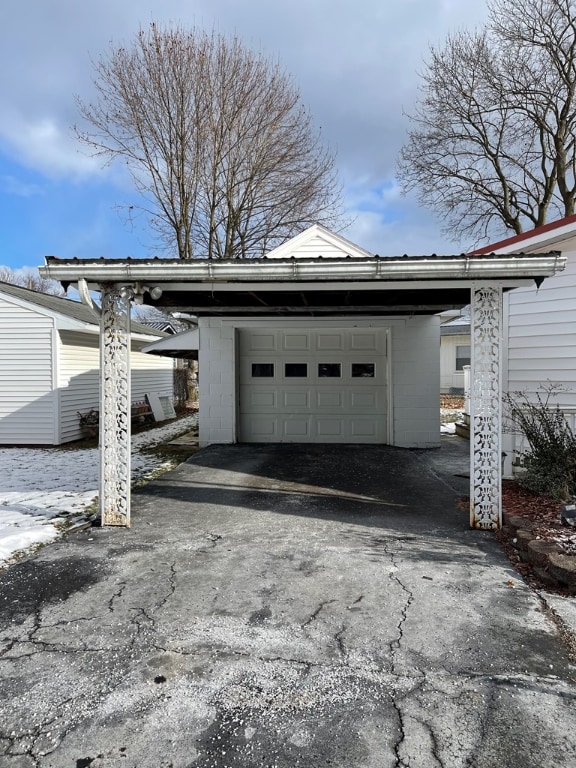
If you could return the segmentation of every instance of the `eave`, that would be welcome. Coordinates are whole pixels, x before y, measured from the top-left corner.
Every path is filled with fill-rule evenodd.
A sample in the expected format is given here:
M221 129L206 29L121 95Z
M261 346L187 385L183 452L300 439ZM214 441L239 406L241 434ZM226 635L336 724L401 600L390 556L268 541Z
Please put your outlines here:
M191 312L197 315L288 315L293 316L413 314L432 314L465 306L470 301L470 288L476 282L497 282L505 290L537 283L563 269L566 259L557 252L543 254L491 256L372 257L264 259L223 261L201 260L62 260L49 256L41 273L66 285L84 280L92 291L104 284L114 284L134 287L143 294L144 302L161 308ZM151 287L161 288L162 297L153 303L148 292Z

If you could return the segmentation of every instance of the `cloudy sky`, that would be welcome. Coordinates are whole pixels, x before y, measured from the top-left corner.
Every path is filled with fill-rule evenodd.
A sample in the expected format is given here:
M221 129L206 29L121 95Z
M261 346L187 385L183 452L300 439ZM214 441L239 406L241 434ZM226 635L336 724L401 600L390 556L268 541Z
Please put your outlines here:
M384 255L460 252L468 243L453 244L442 236L440 223L411 199L401 198L394 177L395 163L409 124L403 113L414 107L419 76L430 44L440 44L449 31L479 25L487 15L482 0L180 0L92 0L91 4L70 0L3 0L0 16L0 264L16 267L42 265L44 255L123 258L151 255L152 238L145 226L127 228L118 206L137 201L129 182L119 168L102 168L99 161L86 155L71 134L71 127L78 119L74 95L89 101L92 93L92 63L113 44L130 43L139 29L154 21L237 34L247 45L277 59L294 78L327 143L337 150L337 164L345 190L346 206L355 222L342 234L368 250Z

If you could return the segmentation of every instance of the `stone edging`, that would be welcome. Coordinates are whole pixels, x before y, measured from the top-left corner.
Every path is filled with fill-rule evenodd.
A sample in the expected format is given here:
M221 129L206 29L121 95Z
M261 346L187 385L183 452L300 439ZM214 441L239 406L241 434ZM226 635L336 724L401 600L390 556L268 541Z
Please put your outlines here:
M534 572L543 583L554 588L568 589L571 594L576 594L576 556L566 555L555 542L537 539L532 532L530 520L519 515L504 515L504 529L521 559L532 566Z

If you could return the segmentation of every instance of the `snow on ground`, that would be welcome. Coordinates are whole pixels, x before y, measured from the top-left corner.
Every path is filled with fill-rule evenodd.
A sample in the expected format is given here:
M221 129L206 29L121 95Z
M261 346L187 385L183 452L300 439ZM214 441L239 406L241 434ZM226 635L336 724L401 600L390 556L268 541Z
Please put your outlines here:
M99 480L98 448L70 447L31 449L22 447L0 448L0 568L21 551L53 540L61 536L57 526L82 515L97 497ZM131 471L133 483L144 480L174 465L171 461L152 454L142 453L143 449L158 445L193 429L197 423L197 416L188 416L163 426L133 435Z

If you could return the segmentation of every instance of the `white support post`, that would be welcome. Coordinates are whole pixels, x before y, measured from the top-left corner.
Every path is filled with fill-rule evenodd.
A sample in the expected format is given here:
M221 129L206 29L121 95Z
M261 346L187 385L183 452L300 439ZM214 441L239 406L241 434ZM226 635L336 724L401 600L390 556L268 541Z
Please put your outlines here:
M100 413L100 508L102 525L130 526L130 488L131 480L130 457L131 452L130 387L130 298L121 294L118 285L106 284L101 286L102 301L100 358L101 364Z
M471 347L470 416L471 459L470 520L471 527L486 530L500 529L502 523L501 510L501 375L503 306L501 284L473 284L471 292Z

